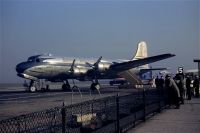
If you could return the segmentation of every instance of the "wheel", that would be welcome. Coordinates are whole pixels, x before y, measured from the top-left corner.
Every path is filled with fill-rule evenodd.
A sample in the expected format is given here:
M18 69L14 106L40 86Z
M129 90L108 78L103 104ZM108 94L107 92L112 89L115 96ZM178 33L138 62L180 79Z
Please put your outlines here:
M90 88L93 92L95 89L95 83L92 83Z
M45 87L46 91L50 91L49 85L46 85L46 89Z
M98 83L96 83L95 87L98 91L100 88L100 84Z
M30 92L36 92L36 87L35 86L31 86L29 89Z
M73 90L77 90L79 88L77 86L73 86L72 88Z
M98 83L92 83L90 89L93 90L99 90L100 88L100 84Z
M63 84L62 87L63 92L64 91L68 91L72 89L71 88L69 84Z

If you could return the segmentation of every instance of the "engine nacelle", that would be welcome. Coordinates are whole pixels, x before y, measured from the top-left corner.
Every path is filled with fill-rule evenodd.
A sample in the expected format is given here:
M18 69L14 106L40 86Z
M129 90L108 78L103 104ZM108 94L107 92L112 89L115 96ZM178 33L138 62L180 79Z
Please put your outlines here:
M84 68L74 68L74 75L78 75L85 74L86 73L88 69Z
M102 62L101 61L98 65L98 69L100 72L104 72L104 71L108 70L108 69L110 66L110 64Z

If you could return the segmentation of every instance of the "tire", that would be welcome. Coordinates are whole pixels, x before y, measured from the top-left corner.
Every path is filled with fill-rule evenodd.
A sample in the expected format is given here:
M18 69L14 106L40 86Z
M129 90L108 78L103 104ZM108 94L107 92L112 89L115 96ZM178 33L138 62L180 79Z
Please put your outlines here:
M67 84L63 84L62 87L63 92L64 91L68 91L71 90L70 87L71 86Z
M110 86L113 86L113 84L114 83L110 82Z
M29 89L30 92L36 92L36 90L37 90L35 86L31 86Z
M96 83L95 88L98 90L101 88L99 83Z
M73 86L72 89L74 90L78 90L78 87L77 86Z
M90 89L94 91L95 90L99 90L101 88L99 83L92 83Z

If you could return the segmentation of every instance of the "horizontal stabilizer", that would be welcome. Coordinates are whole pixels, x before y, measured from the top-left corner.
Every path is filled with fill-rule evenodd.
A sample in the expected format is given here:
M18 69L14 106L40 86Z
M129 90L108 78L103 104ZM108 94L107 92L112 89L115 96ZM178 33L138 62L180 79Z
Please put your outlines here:
M140 69L140 73L145 73L151 71L164 70L168 70L168 68L151 68L147 69Z
M111 65L110 68L112 70L120 72L125 70L129 70L129 69L133 68L147 64L155 62L161 60L173 57L174 56L176 55L173 54L164 54L160 55L149 57L142 59L134 60L126 62L119 63Z

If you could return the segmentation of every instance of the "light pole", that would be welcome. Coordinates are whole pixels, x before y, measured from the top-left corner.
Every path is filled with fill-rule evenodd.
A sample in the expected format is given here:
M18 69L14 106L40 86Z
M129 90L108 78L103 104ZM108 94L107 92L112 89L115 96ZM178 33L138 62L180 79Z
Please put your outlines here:
M198 65L198 77L200 80L200 59L194 59L195 64L197 61Z

